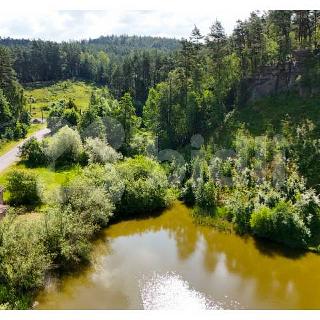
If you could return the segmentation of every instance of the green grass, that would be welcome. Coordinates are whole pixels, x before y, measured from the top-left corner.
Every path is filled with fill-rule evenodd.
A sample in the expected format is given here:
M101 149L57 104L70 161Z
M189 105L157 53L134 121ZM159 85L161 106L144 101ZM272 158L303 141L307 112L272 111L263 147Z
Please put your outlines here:
M0 156L4 155L5 153L9 151L20 143L20 142L29 137L37 131L38 131L46 127L46 124L31 124L30 128L29 128L27 136L24 138L17 140L8 141L0 144Z
M84 82L76 81L61 81L51 85L45 86L45 83L41 84L41 87L29 87L25 88L25 94L27 105L28 110L31 108L32 117L37 118L42 118L41 109L51 103L57 101L64 100L68 101L70 98L74 101L78 108L84 110L88 107L93 86ZM47 116L47 111L44 111L44 118L48 117Z
M0 185L6 185L7 181L8 174L12 171L18 169L22 169L36 176L39 180L42 191L44 201L43 205L46 205L53 197L57 196L57 193L62 185L76 177L79 173L81 169L80 165L76 165L71 167L54 170L48 167L32 168L27 168L24 164L20 162L10 167L4 171L0 175ZM10 196L8 191L5 191L4 196L4 200L7 201Z
M320 98L319 96L308 98L301 97L293 93L287 94L280 94L276 96L271 96L252 103L245 107L238 110L236 120L246 124L246 126L253 135L262 135L268 128L273 127L276 133L280 131L282 121L288 118L295 124L299 123L304 119L308 119L318 124L320 117Z

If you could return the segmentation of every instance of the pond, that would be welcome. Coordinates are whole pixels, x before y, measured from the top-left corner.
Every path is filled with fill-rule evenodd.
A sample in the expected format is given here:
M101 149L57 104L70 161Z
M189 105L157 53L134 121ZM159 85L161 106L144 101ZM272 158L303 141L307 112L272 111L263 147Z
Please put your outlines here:
M216 309L320 309L320 255L286 250L274 244L258 241L250 237L242 237L232 234L220 232L212 228L193 224L189 209L181 203L177 203L157 217L120 222L112 225L105 230L102 238L95 244L92 265L79 273L64 277L59 281L52 281L36 300L37 309Z

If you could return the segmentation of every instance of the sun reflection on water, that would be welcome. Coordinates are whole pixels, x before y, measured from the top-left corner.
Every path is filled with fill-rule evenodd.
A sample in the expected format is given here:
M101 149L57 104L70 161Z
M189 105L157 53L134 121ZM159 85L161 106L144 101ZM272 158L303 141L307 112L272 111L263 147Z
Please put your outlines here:
M149 310L184 310L188 309L197 310L202 310L209 309L213 310L222 309L222 305L220 303L212 301L202 293L190 287L189 283L180 276L174 272L168 272L163 274L154 273L150 278L145 276L139 281L140 292L144 309Z

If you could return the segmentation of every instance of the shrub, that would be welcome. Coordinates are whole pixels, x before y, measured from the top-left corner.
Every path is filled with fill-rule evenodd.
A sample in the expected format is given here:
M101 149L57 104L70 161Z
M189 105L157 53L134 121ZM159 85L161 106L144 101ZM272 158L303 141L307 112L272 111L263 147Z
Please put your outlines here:
M56 133L49 141L47 152L48 157L50 161L66 164L74 163L79 161L81 155L83 150L82 144L80 136L78 132L72 129L67 126L65 126Z
M14 139L18 139L17 140L26 136L28 128L28 126L27 125L22 123L18 121L15 126L13 131Z
M210 211L214 209L216 207L218 198L218 190L214 183L210 181L205 182L201 181L198 185L195 194L195 201L198 206L203 209Z
M77 126L80 120L80 115L76 110L75 108L71 108L63 111L63 115L62 122L65 123L66 123L72 126Z
M94 232L94 227L89 223L85 223L80 216L74 214L69 210L61 210L61 208L50 208L44 215L44 224L42 228L43 232L43 241L47 251L53 259L54 264L58 265L62 269L72 268L84 261L88 261L89 254L91 247L89 240L92 236Z
M23 144L20 148L20 156L22 160L26 161L29 166L39 166L43 165L47 162L47 158L45 152L44 145L43 141L41 144L36 138L31 138Z
M236 231L242 234L250 232L250 219L252 212L254 208L254 198L252 194L249 190L235 189L229 197L227 198L225 202L228 213L232 218L232 220L235 224Z
M273 209L264 206L254 211L250 219L250 223L253 233L261 237L268 238L275 241L283 243L291 247L299 247L306 248L310 235L310 231L306 226L301 218L297 209L289 202L280 201Z
M54 102L49 108L48 106L49 112L47 120L47 125L49 129L50 127L51 132L55 133L56 132L61 128L67 124L64 119L63 116L63 112L65 108L64 101L60 101L58 102Z
M181 196L183 200L186 204L191 206L195 204L195 196L194 192L195 184L193 180L194 179L188 179L185 184L182 190L181 195Z
M83 139L90 137L104 139L106 135L106 128L102 120L97 114L96 110L92 109L94 108L89 108L89 109L85 111L81 117L79 124L79 131Z
M319 197L315 192L315 191L311 189L301 194L301 195L295 205L298 209L299 213L305 224L310 231L311 232L310 245L314 246L314 245L318 246L320 242L320 201Z
M40 234L39 225L36 221L29 221L21 220L14 216L9 215L3 219L0 225L0 274L1 282L7 285L10 289L19 294L34 290L43 286L45 274L50 265L50 257L46 253Z
M122 158L121 154L117 153L114 149L102 140L98 138L87 138L85 144L85 150L88 156L89 162L90 163L101 163L99 164L113 163Z
M15 170L10 172L7 179L7 189L10 193L10 197L9 202L15 205L37 205L40 201L39 189L39 185L36 177L28 172L21 170Z
M111 201L107 192L103 186L98 186L89 181L82 176L80 176L67 185L65 189L65 193L64 205L70 206L74 214L78 215L86 222L90 223L98 228L107 226L108 221L112 214L114 207Z
M117 166L120 175L124 180L125 188L120 202L117 206L117 210L123 214L129 214L151 212L166 207L168 203L167 201L168 191L168 182L164 171L157 162L149 158L143 156L139 156L135 158L130 158L119 164Z
M130 146L129 147L130 151L130 155L143 155L151 157L153 157L157 154L157 150L155 138L150 132L137 131L133 136L130 142Z

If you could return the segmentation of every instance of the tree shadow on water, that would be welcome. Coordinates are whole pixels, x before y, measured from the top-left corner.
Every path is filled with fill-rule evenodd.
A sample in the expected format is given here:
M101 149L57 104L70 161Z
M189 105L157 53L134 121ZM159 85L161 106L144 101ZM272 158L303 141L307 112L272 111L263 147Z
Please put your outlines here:
M271 257L275 257L280 256L291 259L297 259L301 258L306 255L307 251L302 249L292 248L285 246L285 245L274 242L268 239L263 239L255 237L253 237L255 246L259 251L262 254Z

